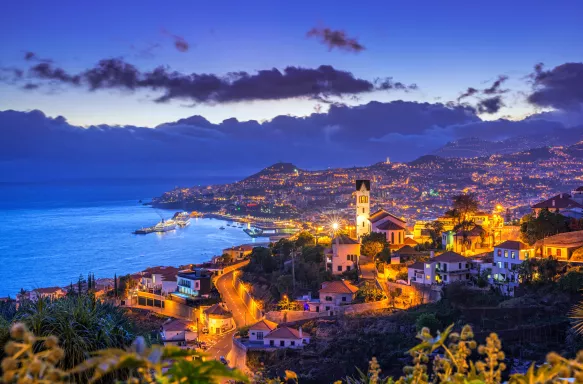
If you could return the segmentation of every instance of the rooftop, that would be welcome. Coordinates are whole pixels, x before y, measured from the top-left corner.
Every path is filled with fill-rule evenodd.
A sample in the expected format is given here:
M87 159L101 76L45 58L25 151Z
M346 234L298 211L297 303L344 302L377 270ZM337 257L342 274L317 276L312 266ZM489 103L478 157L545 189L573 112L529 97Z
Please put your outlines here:
M467 262L469 259L457 253L450 251L449 251L431 259L431 262L447 262L445 263L454 262Z
M391 214L383 209L380 209L374 213L369 217L369 222L373 223L388 217L391 217L403 223L404 224L406 224L406 221L396 216Z
M271 331L277 328L277 323L265 319L262 320L250 326L249 329L260 330L267 331Z
M274 330L264 337L265 338L288 339L301 339L300 335L298 330L288 327L284 326ZM309 336L309 335L303 332L303 337L305 337Z
M540 246L550 246L561 247L576 248L583 246L583 231L576 231L570 232L562 233L542 239L542 240L537 241L535 245Z
M163 330L166 332L178 332L183 331L187 329L189 325L184 321L177 319L175 319L162 325Z
M376 227L377 229L382 230L404 230L405 228L393 222L394 221L387 220L386 222L382 223Z
M204 311L205 314L214 317L223 318L227 318L232 317L232 313L221 303L217 303L206 309Z
M561 193L547 200L538 203L532 206L532 208L555 208L562 209L572 207L583 208L583 205L580 204L572 199L570 194L565 193Z
M337 244L336 243L343 245L352 244L360 244L357 240L353 239L346 235L342 234L340 234L333 239L333 244Z
M509 249L516 250L520 250L530 249L534 248L520 241L508 240L495 246L495 248Z
M318 291L321 293L346 293L350 294L358 291L358 288L353 285L349 282L345 280L338 281L322 282L322 288Z

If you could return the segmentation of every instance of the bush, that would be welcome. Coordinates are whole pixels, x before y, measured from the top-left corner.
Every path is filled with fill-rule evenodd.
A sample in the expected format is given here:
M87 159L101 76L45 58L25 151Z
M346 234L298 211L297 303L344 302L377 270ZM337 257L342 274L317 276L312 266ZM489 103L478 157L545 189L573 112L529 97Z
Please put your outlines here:
M418 332L424 328L428 328L431 332L435 333L438 330L442 328L442 324L436 317L433 313L422 313L417 319L415 323Z
M575 293L579 291L583 288L583 272L575 271L571 271L559 278L558 284L561 290L572 293Z

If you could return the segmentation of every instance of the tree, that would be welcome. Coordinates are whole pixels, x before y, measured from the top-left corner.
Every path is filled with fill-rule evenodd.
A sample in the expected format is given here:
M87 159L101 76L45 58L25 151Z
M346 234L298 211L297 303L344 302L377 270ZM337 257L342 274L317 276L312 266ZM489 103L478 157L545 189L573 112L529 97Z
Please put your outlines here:
M444 230L444 226L443 222L439 221L435 221L429 222L425 224L425 228L429 230L429 233L432 240L432 247L434 248L438 248L438 246L441 246L442 238L442 234Z
M117 299L118 296L118 281L116 273L114 275L114 294Z
M306 231L302 231L302 232L298 234L295 244L296 246L301 247L308 245L313 245L315 242L315 238L310 232Z
M231 254L223 254L222 257L222 262L227 265L232 263L233 262L233 258Z
M388 244L386 239L386 235L384 233L380 232L372 232L368 234L363 236L362 235L361 241L363 244L369 242L378 242L382 244L384 246Z
M569 222L568 218L558 213L551 212L547 209L542 209L538 215L532 214L528 214L522 218L520 228L521 236L521 240L526 243L533 245L538 240L540 240L546 237L569 231Z
M81 273L78 279L77 286L77 294L81 296L83 285L85 283L85 279L84 279L82 274Z
M458 213L460 221L464 221L469 220L469 216L474 213L478 211L479 204L475 193L466 193L453 196L452 210Z
M415 323L418 332L422 330L423 328L427 328L433 333L442 328L442 324L433 313L422 313L417 319Z
M365 282L358 290L356 296L361 300L365 302L370 302L383 300L387 298L385 294L381 289L377 287L375 283Z
M288 295L283 295L281 300L278 302L277 307L280 310L287 310L289 311L300 310L300 307L298 303L289 299Z
M461 233L462 239L462 252L464 252L465 251L467 246L470 245L470 241L469 236L470 232L475 226L473 220L462 220L461 222L454 227L454 231L458 233Z
M384 246L381 242L375 241L367 241L367 242L361 244L361 254L365 255L366 256L375 257L383 250Z

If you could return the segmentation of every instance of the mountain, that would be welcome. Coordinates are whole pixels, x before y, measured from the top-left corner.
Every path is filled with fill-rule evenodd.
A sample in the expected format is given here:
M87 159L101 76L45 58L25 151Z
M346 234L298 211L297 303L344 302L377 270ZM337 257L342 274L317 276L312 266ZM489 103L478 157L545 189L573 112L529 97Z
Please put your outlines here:
M545 146L554 146L569 145L583 140L583 126L579 126L572 128L554 128L551 132L547 133L517 136L497 141L492 141L475 137L464 138L454 141L449 142L440 148L432 152L433 155L444 157L456 157L465 158L487 156L494 154L511 154Z
M267 167L243 180L243 181L247 181L256 179L262 176L268 176L278 174L293 174L301 170L292 163L279 162Z

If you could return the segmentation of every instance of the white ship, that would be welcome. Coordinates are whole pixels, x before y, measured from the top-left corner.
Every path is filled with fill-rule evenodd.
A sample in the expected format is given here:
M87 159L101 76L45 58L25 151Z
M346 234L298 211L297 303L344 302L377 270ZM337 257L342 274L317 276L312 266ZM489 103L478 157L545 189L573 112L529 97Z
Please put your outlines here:
M157 232L167 232L175 229L177 225L175 221L170 219L171 220L163 220L154 226L154 231Z
M174 219L177 225L181 227L185 227L189 225L190 223L190 214L187 212L179 212L174 215Z

